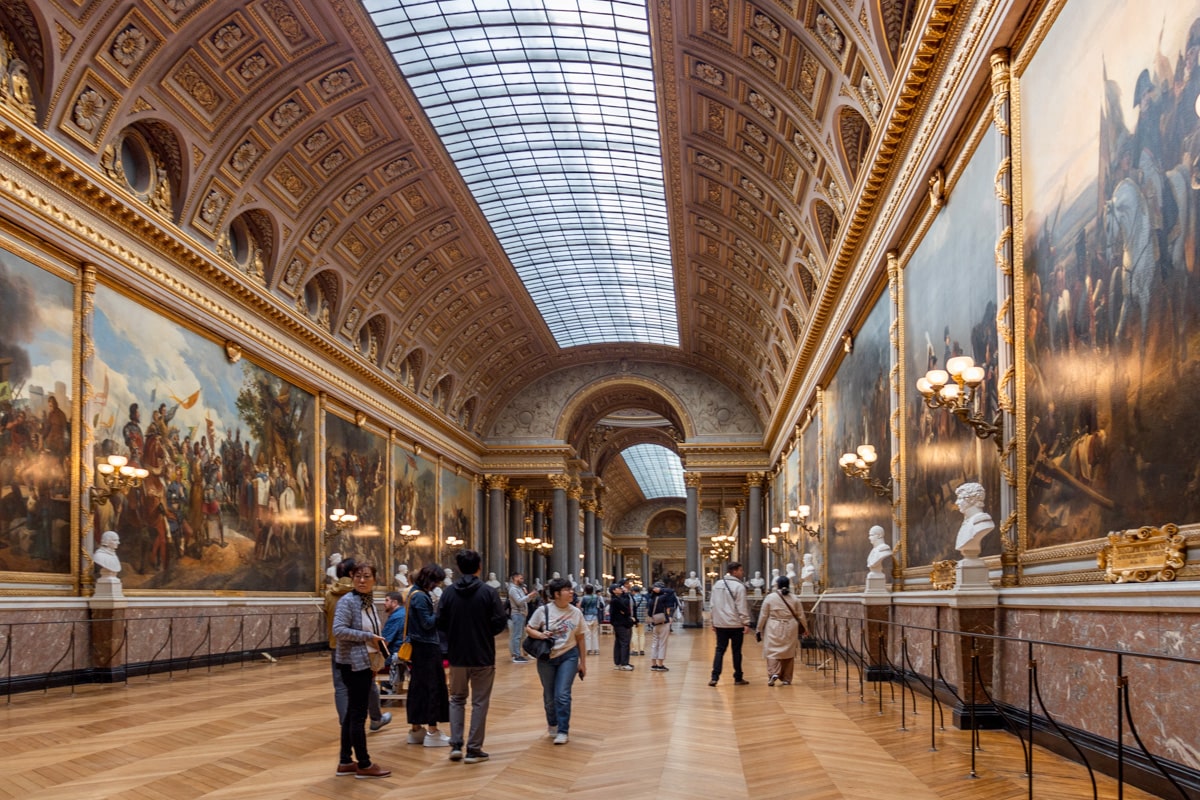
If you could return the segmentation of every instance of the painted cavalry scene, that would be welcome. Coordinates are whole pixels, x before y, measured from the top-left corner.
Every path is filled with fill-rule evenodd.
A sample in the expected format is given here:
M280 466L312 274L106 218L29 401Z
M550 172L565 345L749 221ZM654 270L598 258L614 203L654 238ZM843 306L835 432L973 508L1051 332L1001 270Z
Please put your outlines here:
M177 329L169 336L185 348L187 359L146 360L129 374L107 373L104 382L110 387L95 402L95 458L119 455L149 472L141 486L116 495L94 512L95 531L115 530L121 535L122 580L126 589L193 589L261 591L311 591L314 585L315 547L312 508L314 397L251 363L228 364L218 345ZM97 316L98 365L108 371L115 350L120 354L129 343L113 317L101 310ZM97 303L98 308L119 308L130 301L112 295L109 304ZM188 393L174 393L177 386L189 387ZM158 324L175 327L164 319Z
M1065 82L1055 71L1085 44L1046 42L1047 64L1035 58L1023 91L1026 116L1063 103L1078 129L1092 126L1073 153L1048 146L1036 134L1026 137L1028 170L1025 290L1028 414L1029 546L1038 547L1103 536L1107 531L1152 524L1196 522L1200 513L1200 442L1181 433L1200 425L1195 396L1200 387L1200 305L1200 3L1163 3L1109 9L1113 15L1086 46L1094 55ZM1106 9L1075 2L1063 15L1103 15ZM1080 98L1074 83L1086 79L1090 85ZM1060 19L1055 32L1076 30Z

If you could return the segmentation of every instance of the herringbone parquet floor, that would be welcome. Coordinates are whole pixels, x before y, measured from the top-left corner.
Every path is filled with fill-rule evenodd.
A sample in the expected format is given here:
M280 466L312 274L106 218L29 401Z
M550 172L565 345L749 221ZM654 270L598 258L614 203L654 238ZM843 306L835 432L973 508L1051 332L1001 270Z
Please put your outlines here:
M473 765L447 762L447 749L406 745L403 707L391 707L397 720L368 739L373 759L393 770L391 779L372 781L334 778L338 733L326 653L268 662L133 679L129 684L14 695L7 704L0 697L0 798L86 800L91 798L269 800L312 798L574 798L854 799L956 800L1028 798L1019 742L1007 734L984 732L977 779L969 778L969 736L955 729L937 732L938 751L930 752L929 713L924 707L903 732L888 690L883 717L872 694L865 703L823 672L799 666L794 686L769 688L758 648L746 643L747 687L733 687L728 664L720 687L707 687L713 634L697 630L672 635L667 673L650 673L647 658L635 658L636 672L611 671L611 637L602 638L602 656L589 658L590 675L575 686L571 742L556 748L546 737L535 666L500 661L485 740L491 761ZM1091 797L1091 785L1083 768L1038 749L1034 797L1062 799ZM1117 798L1116 783L1100 777L1100 797ZM1125 798L1149 797L1126 786Z

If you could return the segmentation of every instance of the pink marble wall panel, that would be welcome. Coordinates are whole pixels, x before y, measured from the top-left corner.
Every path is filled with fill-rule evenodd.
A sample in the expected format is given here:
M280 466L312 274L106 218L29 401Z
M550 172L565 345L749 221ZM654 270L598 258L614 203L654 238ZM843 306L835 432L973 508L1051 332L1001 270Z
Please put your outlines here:
M89 640L85 609L39 609L10 612L0 615L0 680L44 673L52 669L67 670L89 667Z

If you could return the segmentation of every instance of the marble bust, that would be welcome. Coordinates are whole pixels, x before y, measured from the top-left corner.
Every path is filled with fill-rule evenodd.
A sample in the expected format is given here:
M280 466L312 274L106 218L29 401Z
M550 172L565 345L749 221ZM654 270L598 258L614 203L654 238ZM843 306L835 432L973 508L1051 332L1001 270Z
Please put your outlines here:
M814 561L814 557L812 553L804 553L800 577L802 585L807 584L811 586L815 580L816 568Z
M495 572L488 572L488 578L486 584L491 587L498 590L501 586Z
M750 579L749 584L753 588L755 597L760 597L762 594L762 590L766 580L763 579L761 571L756 571L754 577Z
M792 586L796 584L797 576L794 563L790 562L785 565L786 574Z
M883 564L893 553L892 549L884 540L884 529L877 525L870 528L869 539L873 547L868 556L867 565L869 571L868 578L884 579Z
M409 568L407 564L400 564L394 578L398 590L405 591L410 588L411 582L408 576Z
M449 568L445 568L445 574L444 585L448 586L452 585L454 579L453 576L453 570Z
M114 531L110 530L102 533L100 546L92 553L92 560L101 570L101 578L109 578L116 579L122 568L121 563L116 551L120 544L119 535Z
M338 565L342 562L343 558L339 552L333 552L328 558L329 566L326 571L326 580L331 583L336 583L338 579L337 571Z
M990 515L983 510L985 491L981 484L971 482L960 485L956 491L956 506L963 515L963 521L957 533L955 548L963 555L964 559L977 560L980 554L983 538L994 529L994 522Z
M698 577L696 571L690 571L689 576L684 580L684 584L689 590L689 596L695 597L703 591L701 580Z

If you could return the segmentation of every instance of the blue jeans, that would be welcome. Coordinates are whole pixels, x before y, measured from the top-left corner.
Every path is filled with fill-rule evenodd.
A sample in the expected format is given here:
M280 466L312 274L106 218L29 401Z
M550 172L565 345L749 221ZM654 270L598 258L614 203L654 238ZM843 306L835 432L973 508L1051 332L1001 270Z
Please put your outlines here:
M524 637L524 629L526 626L526 615L513 611L510 618L511 633L510 634L510 653L513 658L524 657L521 647L521 643Z
M572 687L578 671L579 655L579 647L574 647L569 651L551 659L537 661L537 667L543 690L543 703L548 726L556 726L558 733L569 733L572 698Z

